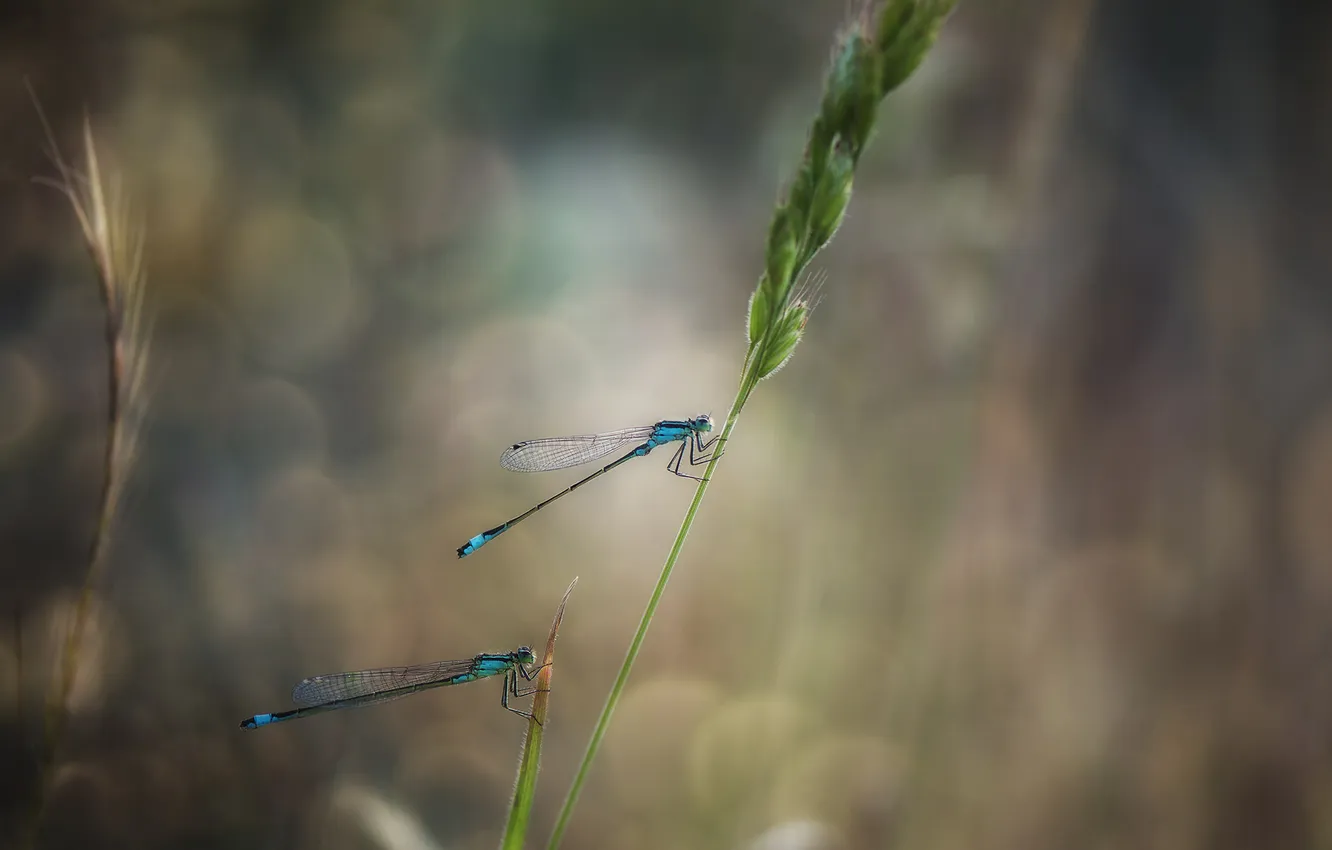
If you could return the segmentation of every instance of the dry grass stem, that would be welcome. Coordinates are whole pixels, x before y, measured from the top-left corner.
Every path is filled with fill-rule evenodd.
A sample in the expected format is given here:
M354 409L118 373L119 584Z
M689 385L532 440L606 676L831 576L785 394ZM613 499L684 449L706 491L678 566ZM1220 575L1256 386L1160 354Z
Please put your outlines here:
M87 116L83 123L84 169L81 173L64 159L55 141L55 135L30 85L29 91L48 142L48 154L59 175L55 178L37 177L33 181L53 187L69 200L97 273L104 314L104 336L106 347L107 431L97 523L89 548L73 619L59 654L54 681L48 690L39 790L28 839L34 838L49 789L54 761L63 735L93 597L106 556L106 550L133 459L142 414L149 331L145 320L143 252L146 228L133 210L119 175L105 175Z

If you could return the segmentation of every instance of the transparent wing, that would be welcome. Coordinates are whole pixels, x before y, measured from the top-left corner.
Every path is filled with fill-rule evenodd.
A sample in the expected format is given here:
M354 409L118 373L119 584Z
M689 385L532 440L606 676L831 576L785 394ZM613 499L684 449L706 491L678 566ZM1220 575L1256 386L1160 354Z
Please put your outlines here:
M470 672L474 659L466 659L392 668L386 668L321 675L304 679L293 688L292 699L297 706L307 707L335 701L364 698L363 705L392 700L409 694L398 692L402 688L446 680Z
M597 434L537 439L516 443L504 451L500 459L501 466L512 471L525 472L551 471L579 465L603 458L630 444L638 444L646 440L655 430L655 426L642 426Z

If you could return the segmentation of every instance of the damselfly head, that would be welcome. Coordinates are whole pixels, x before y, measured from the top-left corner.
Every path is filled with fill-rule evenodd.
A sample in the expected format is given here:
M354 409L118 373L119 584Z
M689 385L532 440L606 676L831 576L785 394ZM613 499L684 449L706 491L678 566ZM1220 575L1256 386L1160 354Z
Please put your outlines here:
M702 414L695 419L693 423L695 428L701 432L710 432L712 429L712 418L707 414Z
M513 654L515 661L524 664L531 664L535 663L535 657L530 647L526 646L520 646Z

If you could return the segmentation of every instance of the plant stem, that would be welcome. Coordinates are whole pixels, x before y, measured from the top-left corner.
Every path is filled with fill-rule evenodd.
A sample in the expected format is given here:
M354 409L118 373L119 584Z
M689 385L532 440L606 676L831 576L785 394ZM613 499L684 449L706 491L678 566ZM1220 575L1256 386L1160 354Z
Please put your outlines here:
M925 55L956 0L872 0L839 40L818 113L812 122L806 147L787 196L778 206L769 225L763 273L750 301L748 313L748 347L741 373L740 385L713 453L675 539L602 710L547 845L552 850L559 845L620 698L718 462L744 406L756 384L782 367L798 344L817 301L818 279L802 288L795 287L805 266L831 240L841 223L850 199L856 167L873 131L879 101L908 78Z
M69 702L74 688L94 594L106 557L107 549L132 450L134 433L124 414L137 404L146 348L140 336L143 230L130 220L128 204L115 179L105 185L90 125L85 118L83 137L87 172L80 176L61 156L51 127L30 85L28 89L50 146L49 154L58 171L59 179L33 178L60 191L69 201L83 235L86 248L96 268L104 317L106 412L107 435L102 462L97 524L89 549L73 620L60 651L58 670L46 700L37 793L23 838L26 847L37 839L53 776L55 761L68 720Z
M551 850L558 846L566 830L588 774L609 726L612 715L622 695L634 664L648 631L711 479L713 471L720 457L755 381L746 374L719 436L711 460L707 465L660 574L596 724L580 765L560 811L547 846Z
M578 580L576 576L566 591L553 620L540 671L537 675L536 688L514 792L504 834L501 840L501 850L522 850L534 801L545 724L547 720L553 665L555 643L569 597Z

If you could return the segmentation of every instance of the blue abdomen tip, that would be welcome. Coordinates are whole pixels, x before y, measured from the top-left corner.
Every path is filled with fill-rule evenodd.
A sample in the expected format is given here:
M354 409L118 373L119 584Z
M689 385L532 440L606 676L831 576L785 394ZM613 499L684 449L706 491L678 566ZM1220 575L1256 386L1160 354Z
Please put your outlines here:
M484 532L472 538L463 546L458 549L458 557L460 558L470 554L490 539Z

